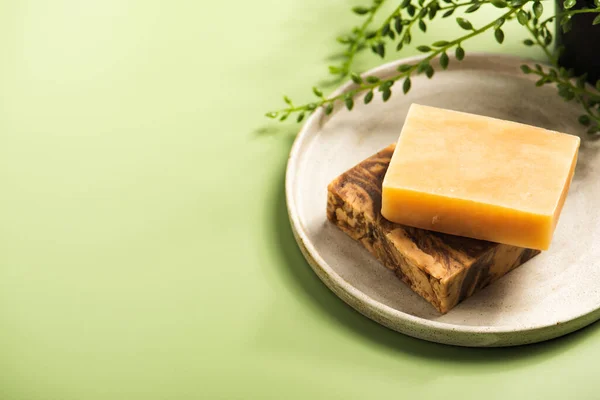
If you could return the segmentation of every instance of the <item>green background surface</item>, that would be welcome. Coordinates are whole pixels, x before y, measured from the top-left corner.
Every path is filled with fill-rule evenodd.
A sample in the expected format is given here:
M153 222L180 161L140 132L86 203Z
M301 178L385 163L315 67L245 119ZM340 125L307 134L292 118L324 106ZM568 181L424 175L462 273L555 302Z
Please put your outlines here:
M600 348L598 324L553 342L511 349L464 349L428 343L397 334L366 319L337 299L313 274L295 244L287 218L284 196L284 170L297 125L270 125L263 112L281 105L281 94L309 100L311 86L326 76L327 59L339 49L333 38L358 20L348 11L351 3L339 0L169 1L0 1L0 400L192 399L374 399L379 398L600 399L597 365ZM540 57L519 43L525 37L518 27L506 27L506 45L496 45L491 34L464 45L468 51L485 50ZM452 20L430 27L427 40L417 34L415 43L447 38L460 32ZM499 12L489 8L471 19L478 25ZM380 62L368 56L358 62L365 68ZM389 60L414 53L389 54Z

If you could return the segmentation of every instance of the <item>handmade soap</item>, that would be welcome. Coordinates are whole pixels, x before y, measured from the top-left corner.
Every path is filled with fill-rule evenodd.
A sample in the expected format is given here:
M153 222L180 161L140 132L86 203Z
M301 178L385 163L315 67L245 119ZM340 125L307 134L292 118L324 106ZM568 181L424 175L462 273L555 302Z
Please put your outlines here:
M383 180L395 147L392 145L360 163L331 182L328 188L327 215L329 220L351 237L359 242L412 289L435 307L440 313L445 313L461 301L537 255L540 251L439 233L392 223L381 216L381 189Z
M542 250L548 249L573 176L580 142L578 137L522 124L475 115L412 104L409 111L383 184L382 215L390 221L445 233Z

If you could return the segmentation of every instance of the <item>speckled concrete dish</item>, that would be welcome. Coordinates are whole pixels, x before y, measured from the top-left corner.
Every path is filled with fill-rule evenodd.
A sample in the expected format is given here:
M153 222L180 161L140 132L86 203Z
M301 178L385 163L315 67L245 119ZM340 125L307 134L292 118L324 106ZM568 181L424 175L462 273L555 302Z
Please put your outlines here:
M439 70L432 81L421 75L413 79L413 88L407 96L396 93L386 104L377 99L367 107L357 100L354 111L338 110L328 118L319 110L304 125L292 149L287 169L286 192L291 224L300 247L312 268L331 290L351 306L366 316L394 330L426 340L464 346L511 346L542 341L569 333L600 319L600 245L600 144L583 140L574 180L550 249L462 303L443 317L379 263L360 246L326 220L326 187L331 180L344 171L397 139L409 106L413 102L511 120L574 134L582 131L576 120L581 111L577 105L565 103L552 87L534 88L531 78L521 73L519 67L526 60L498 55L470 54L462 63L452 59L448 71ZM398 65L409 60L400 60L376 69L371 73L383 77L393 75Z

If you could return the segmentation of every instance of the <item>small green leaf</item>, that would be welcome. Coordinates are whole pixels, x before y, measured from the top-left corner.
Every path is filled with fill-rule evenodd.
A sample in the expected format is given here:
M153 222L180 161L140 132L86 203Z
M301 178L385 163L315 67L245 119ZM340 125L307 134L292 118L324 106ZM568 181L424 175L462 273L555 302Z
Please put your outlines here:
M455 55L457 59L457 60L461 61L463 60L465 56L465 52L463 48L460 46L458 46L455 51Z
M443 52L440 57L440 64L441 66L444 70L447 69L447 68L449 64L449 58L446 52Z
M433 7L438 3L434 3L434 5L430 6L428 14L429 19L432 20L434 19L438 11L438 7Z
M396 47L396 51L400 51L403 47L403 41L399 41Z
M475 5L472 5L465 10L465 13L471 13L477 11L480 7L482 5L478 4L473 4Z
M283 114L279 119L279 121L283 121L282 122L286 120L289 116L291 114L287 113L285 114Z
M498 29L505 23L505 19L504 18L501 18L497 19L494 25L494 29Z
M459 26L464 29L467 30L473 30L473 27L471 23L467 20L461 17L458 17L456 20Z
M411 36L410 32L405 33L404 44L408 45L410 44L412 39L412 34Z
M496 41L501 44L503 43L504 39L504 32L500 29L496 29L494 33Z
M523 43L527 46L533 46L534 44L534 42L532 40L528 39L524 40Z
M408 14L412 17L414 16L416 12L416 9L412 4L408 6L407 9Z
M403 30L404 25L402 24L402 20L400 17L396 17L395 20L394 24L397 34L401 34Z
M594 19L592 23L593 25L597 25L600 24L600 14L598 15L594 18Z
M328 103L326 107L325 106L325 111L326 115L330 115L332 113L333 109L333 103Z
M421 31L426 32L427 28L427 27L426 23L422 20L419 20L418 25L418 26Z
M361 84L363 81L361 77L357 74L353 72L350 76L353 82L357 84Z
M541 65L536 63L535 65L535 69L539 72L543 72L543 69Z
M566 21L567 22L561 23L563 33L567 33L570 31L571 31L572 26L572 22L570 18ZM566 19L566 18L567 17L563 18Z
M543 12L543 6L541 2L539 1L535 1L532 7L533 12L536 17L539 18L542 16Z
M529 18L527 14L522 10L519 10L517 13L517 19L520 25L527 25Z
M310 103L306 105L306 109L310 111L314 111L317 107L317 104L313 103Z
M521 69L523 73L528 74L530 74L532 71L530 67L526 65L521 65L520 68Z
M382 83L379 88L380 90L381 91L386 90L390 88L394 85L395 81L391 80L387 80Z
M381 35L383 36L387 36L391 29L389 24L385 24L381 29Z
M406 72L411 69L412 69L412 66L407 64L402 64L404 65L401 65L396 69L400 72Z
M392 95L392 91L389 89L387 89L383 91L382 96L383 101L386 102L391 96Z
M370 12L371 10L370 8L359 6L357 6L352 8L352 11L356 14L360 15L364 15Z
M411 81L410 77L408 77L404 80L403 87L403 92L404 94L408 93L411 87Z
M299 123L300 122L304 119L305 115L304 111L303 113L302 111L297 117L296 121Z
M370 30L372 31L368 31L365 35L366 40L367 39L371 39L377 36L377 33L378 32Z
M273 119L277 117L278 113L276 112L267 112L265 115L266 117L271 118Z
M405 8L409 6L411 1L412 0L403 0L401 4L400 3L400 8Z
M423 5L425 0L418 0L418 4L421 8Z
M375 45L372 46L372 51L377 54L382 58L386 57L385 56L385 47L383 42L380 42Z
M577 87L581 89L585 88L585 86L587 78L587 74L583 74L583 75L577 78L576 83Z
M451 9L447 11L443 14L442 13L442 18L446 18L450 16L454 13L455 9Z
M564 9L568 9L567 10L574 7L576 4L576 0L565 0L563 3L563 4Z
M340 74L342 70L339 67L335 66L328 66L330 74L335 74L333 75Z
M544 44L547 46L551 44L552 42L553 37L552 36L549 32L544 39Z
M505 8L507 5L506 1L502 0L492 0L492 3L495 7L500 8Z
M435 72L432 66L431 65L427 65L426 72L425 70L426 75L428 78L432 78Z
M424 8L419 11L418 19L419 18L424 18L427 14L427 10L428 9Z
M563 67L559 67L559 75L562 77L568 77L568 74L567 70Z
M423 61L425 62L421 62L418 66L417 71L418 74L425 72L427 69L427 68L429 65L427 61Z
M554 80L556 80L558 77L557 71L554 69L550 69L549 72L549 76Z
M431 48L428 46L422 45L417 47L417 50L421 52L427 52L431 51Z
M563 25L567 23L571 20L572 16L573 15L567 14L562 17L559 22L560 22L561 25Z
M346 44L351 43L352 39L350 37L346 36L340 36L336 38L337 41L342 44Z
M368 91L364 97L364 102L365 104L369 104L372 101L373 97L373 91Z
M589 117L589 116L584 114L579 116L578 121L581 125L588 126L590 125L591 121Z
M284 102L289 105L292 105L292 103L291 99L287 96L283 96Z
M313 87L312 89L314 94L318 97L322 97L323 95L322 91L317 88L318 87Z
M541 79L537 81L536 81L535 85L536 87L540 87L544 85L544 84L548 82L543 78Z
M568 89L563 91L563 94L559 93L566 101L572 101L575 96L574 92L572 90Z
M432 44L432 46L437 47L442 47L446 46L450 44L450 42L443 40L439 41L437 41Z
M368 76L366 79L367 82L372 84L380 82L380 79L378 77L374 76Z
M353 106L354 106L354 102L352 97L346 97L344 101L345 103L345 105L348 110L352 110Z

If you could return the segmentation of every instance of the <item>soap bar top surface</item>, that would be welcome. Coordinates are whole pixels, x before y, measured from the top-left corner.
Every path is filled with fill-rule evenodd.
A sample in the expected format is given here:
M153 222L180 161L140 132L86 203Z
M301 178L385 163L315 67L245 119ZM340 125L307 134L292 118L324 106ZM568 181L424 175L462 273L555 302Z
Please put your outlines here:
M528 247L546 249L549 243L572 177L580 141L578 137L509 121L413 104L410 109L383 184L382 214L391 221L444 232ZM500 237L493 235L494 223L513 217L517 225L500 227ZM534 230L525 233L526 239L510 237L510 229L519 229L528 225ZM418 209L411 209L414 202ZM481 224L491 224L486 228Z

